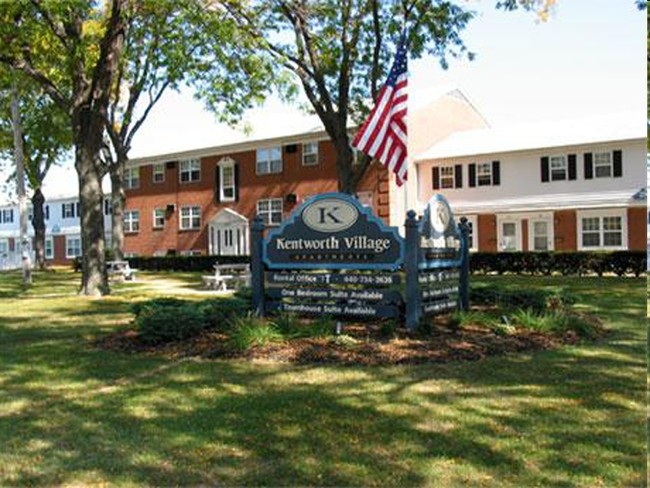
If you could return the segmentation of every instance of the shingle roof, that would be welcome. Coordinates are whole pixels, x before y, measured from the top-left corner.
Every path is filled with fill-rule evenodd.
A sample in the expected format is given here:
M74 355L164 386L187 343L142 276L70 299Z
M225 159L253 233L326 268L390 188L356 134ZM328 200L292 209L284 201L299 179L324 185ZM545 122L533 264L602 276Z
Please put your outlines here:
M416 162L438 159L530 150L584 144L637 139L646 138L647 123L644 112L636 111L579 119L552 120L505 127L496 127L458 132L452 134L415 157Z

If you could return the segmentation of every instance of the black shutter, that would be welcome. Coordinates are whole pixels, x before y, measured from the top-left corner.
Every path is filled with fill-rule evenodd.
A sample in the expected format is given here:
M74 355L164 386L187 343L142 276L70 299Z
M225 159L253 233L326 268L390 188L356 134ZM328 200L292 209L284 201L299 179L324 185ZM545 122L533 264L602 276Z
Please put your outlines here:
M592 179L593 177L593 157L592 153L584 153L584 175L585 179Z
M463 176L462 165L458 164L459 165L455 165L454 169L455 179L455 188L462 188L463 184Z
M471 187L475 187L476 185L476 165L477 164L473 163L469 165L469 186Z
M437 167L433 167L432 170L432 188L437 191L440 187L439 180L439 168Z
M576 154L569 154L568 157L568 179L571 180L576 180L577 176Z
M498 161L493 161L492 164L492 184L496 186L500 185L500 162Z
M216 165L215 170L215 183L214 194L215 202L220 202L220 167Z
M239 201L239 195L240 177L239 164L235 162L234 169L234 193L235 201Z
M622 175L622 151L620 150L614 150L613 153L613 176L616 177L621 177Z
M65 218L65 204L61 204L61 218Z
M548 182L549 180L549 158L547 157L542 157L541 160L541 181L544 182Z

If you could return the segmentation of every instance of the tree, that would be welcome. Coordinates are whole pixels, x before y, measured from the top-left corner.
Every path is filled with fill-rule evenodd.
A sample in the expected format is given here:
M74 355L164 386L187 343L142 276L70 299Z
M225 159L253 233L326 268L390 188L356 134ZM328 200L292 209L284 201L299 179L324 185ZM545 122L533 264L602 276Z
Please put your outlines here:
M16 73L0 70L0 92L9 94L13 86L17 87L20 115L25 176L33 193L31 199L33 210L32 225L34 229L34 241L35 263L37 268L44 269L46 265L45 256L45 216L44 209L45 197L42 191L44 181L51 167L62 159L71 146L70 132L65 113L48 97L38 85L27 78ZM11 118L0 116L0 153L7 161L12 159L15 144L11 136L13 130ZM4 106L9 103L9 96L2 98L2 114L10 114L10 109Z
M397 1L363 0L291 0L255 1L221 0L221 4L243 30L257 40L259 49L265 52L278 68L292 74L306 96L313 110L321 120L336 149L336 159L339 191L352 193L370 165L370 158L363 158L361 164L353 165L353 153L350 147L348 122L359 124L366 116L386 77L397 42L403 29L407 31L410 58L418 58L425 54L434 55L446 69L449 57L473 56L461 39L462 32L475 15L468 8L468 2L444 0L401 0ZM535 12L541 20L547 20L556 0L499 0L496 6L505 10L523 9Z
M103 197L101 182L104 172L100 156L106 124L109 101L123 47L126 27L128 0L110 0L99 5L89 0L80 0L65 2L41 2L34 0L30 2L0 2L0 62L24 73L35 81L67 115L74 146L75 167L78 177L81 221L82 265L81 294L95 295L109 293L104 254Z
M124 239L122 218L125 200L123 181L128 155L135 135L166 90L176 89L183 84L196 88L220 120L230 123L235 122L244 110L260 100L269 87L266 81L271 75L269 66L253 52L244 48L248 41L237 34L232 21L221 10L199 9L195 0L142 0L131 5L129 28L125 37L123 54L119 63L108 111L107 146L104 154L112 185L112 247L116 259L121 259Z

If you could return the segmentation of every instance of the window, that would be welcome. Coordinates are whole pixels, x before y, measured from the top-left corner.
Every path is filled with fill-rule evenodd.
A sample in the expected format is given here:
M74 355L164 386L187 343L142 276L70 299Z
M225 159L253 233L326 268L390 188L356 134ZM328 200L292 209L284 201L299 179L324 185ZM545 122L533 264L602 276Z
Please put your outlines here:
M124 233L134 233L139 231L139 211L136 210L132 211L125 211L123 217Z
M159 208L153 210L153 228L155 229L159 229L164 227L165 223L165 213L166 213L165 209Z
M126 168L124 175L124 189L134 189L139 188L140 170L139 166L134 168Z
M161 183L165 181L165 165L161 163L159 164L154 164L153 167L153 183Z
M13 223L14 217L14 213L13 209L2 209L0 212L0 223Z
M62 203L62 218L67 219L74 218L79 216L79 203Z
M9 244L8 239L0 239L0 257L5 257L8 255L9 249Z
M180 230L193 230L200 229L201 223L201 208L198 206L189 206L181 208L180 217Z
M257 213L267 225L279 225L282 221L282 213L283 203L282 199L266 199L257 201Z
M611 154L608 152L603 152L599 153L594 153L594 174L596 178L608 178L612 176L612 165Z
M491 161L493 162L481 163L473 163L469 165L469 180L468 182L470 187L483 186L496 186L500 185L500 161ZM457 178L457 182L462 184L462 174L461 177ZM461 164L455 166L462 168ZM457 183L456 187L460 187Z
M200 161L197 159L192 159L190 160L185 160L180 162L180 180L182 183L200 181L200 177L201 173L200 168Z
M53 238L51 237L46 237L45 240L45 247L44 249L45 259L52 260L54 257L54 251Z
M66 258L74 258L78 257L82 255L81 246L81 240L80 236L66 236Z
M567 178L567 165L566 160L564 156L554 156L549 158L550 172L551 181L566 180Z
M236 200L236 191L235 162L231 159L225 159L220 161L218 170L219 172L219 201L225 202L234 201Z
M319 157L318 142L310 142L303 144L302 149L302 164L305 166L311 166L319 164Z
M581 212L579 219L579 224L580 240L579 247L581 250L598 249L625 249L626 235L624 224L624 214L621 212L615 212L600 215L595 212Z
M451 166L440 167L440 185L439 183L440 188L445 189L454 188L454 168Z
M487 163L481 163L477 165L477 182L478 186L488 186L492 184L492 168L491 164Z
M27 207L27 218L30 222L34 220L34 209L32 204L30 202Z
M259 149L257 150L256 159L256 170L257 174L265 174L278 173L282 172L283 167L281 147L272 147L274 148Z

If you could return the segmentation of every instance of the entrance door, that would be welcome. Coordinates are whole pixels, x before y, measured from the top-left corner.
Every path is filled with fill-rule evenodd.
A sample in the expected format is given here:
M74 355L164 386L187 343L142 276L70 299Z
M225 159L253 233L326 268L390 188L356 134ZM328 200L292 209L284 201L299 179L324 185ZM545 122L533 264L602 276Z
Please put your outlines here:
M530 244L529 248L534 251L548 251L550 248L550 235L549 222L544 220L538 221L531 221L531 229Z
M506 252L519 251L521 250L520 237L520 222L517 220L502 220L500 223L500 250Z
M247 255L249 251L248 220L228 207L219 212L210 223L209 228L209 252L213 255L234 256Z

